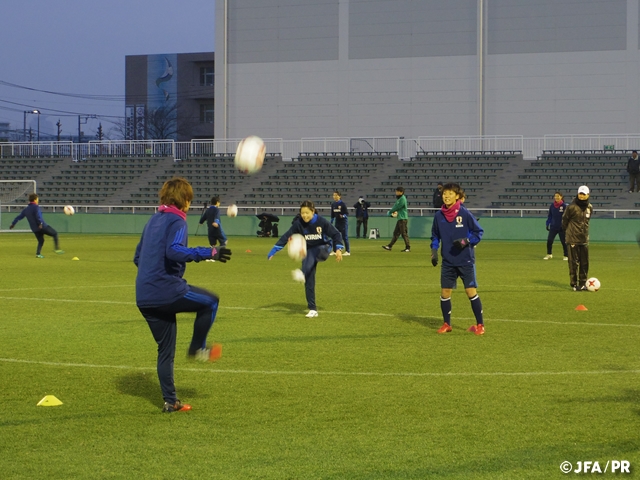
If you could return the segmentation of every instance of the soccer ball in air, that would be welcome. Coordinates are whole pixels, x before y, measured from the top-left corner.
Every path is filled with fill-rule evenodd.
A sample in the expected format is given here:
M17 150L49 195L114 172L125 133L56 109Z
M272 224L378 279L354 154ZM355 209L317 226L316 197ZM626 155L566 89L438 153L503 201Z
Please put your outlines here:
M307 248L306 241L303 235L299 234L293 234L288 241L288 253L289 257L297 261L303 260L307 255Z
M74 206L68 205L63 208L64 213L69 216L74 215L75 211L73 207Z
M597 278L593 277L589 278L586 282L586 287L588 291L594 292L598 291L601 285L599 280Z
M235 167L241 172L247 174L251 174L257 172L262 168L266 151L266 147L263 140L259 137L255 136L249 136L239 142L234 159Z
M230 217L236 217L238 213L238 207L234 204L227 207L227 216Z

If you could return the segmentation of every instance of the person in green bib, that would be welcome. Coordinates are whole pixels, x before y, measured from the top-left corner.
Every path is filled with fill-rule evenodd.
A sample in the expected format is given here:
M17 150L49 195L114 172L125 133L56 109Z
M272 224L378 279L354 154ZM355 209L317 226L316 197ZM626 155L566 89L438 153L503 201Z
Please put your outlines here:
M404 194L404 189L402 186L398 186L395 192L397 200L392 208L387 212L387 216L397 218L397 221L391 241L388 245L383 245L382 248L390 251L397 240L401 235L405 243L405 249L401 252L410 252L410 243L407 226L408 220L408 212L406 196Z

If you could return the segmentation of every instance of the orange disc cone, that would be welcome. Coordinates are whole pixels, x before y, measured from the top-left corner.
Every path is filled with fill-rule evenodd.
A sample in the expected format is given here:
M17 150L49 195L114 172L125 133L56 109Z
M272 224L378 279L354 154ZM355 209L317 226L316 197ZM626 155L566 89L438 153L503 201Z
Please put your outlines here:
M585 311L589 310L585 306L581 304L582 305L578 305L575 309L577 311Z

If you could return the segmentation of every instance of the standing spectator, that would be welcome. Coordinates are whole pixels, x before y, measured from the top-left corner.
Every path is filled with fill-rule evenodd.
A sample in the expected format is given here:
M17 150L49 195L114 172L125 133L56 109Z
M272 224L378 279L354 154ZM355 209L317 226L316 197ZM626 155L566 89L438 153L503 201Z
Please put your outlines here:
M344 242L345 249L344 256L350 256L350 245L348 237L348 209L345 203L341 199L340 191L334 190L333 195L333 199L334 201L331 206L331 223L335 225L336 228L340 233ZM331 251L331 255L335 255L335 252Z
M457 277L461 278L471 305L476 321L476 325L472 325L468 330L482 336L485 332L482 303L477 292L477 287L474 248L480 242L484 232L476 219L462 204L461 200L464 193L459 184L449 183L443 187L443 207L435 213L432 226L431 247L431 263L435 268L438 263L438 248L440 247L442 256L441 279L441 292L440 303L444 321L443 325L438 329L437 333L442 334L452 332L451 321L451 300L452 290L456 287Z
M58 232L45 222L43 218L42 213L39 207L39 198L37 194L33 193L28 196L29 205L14 219L9 228L13 229L18 221L26 217L30 227L38 241L36 253L36 258L45 258L41 254L41 250L44 244L44 235L52 236L54 240L54 251L58 254L64 254L65 252L59 248Z
M640 159L636 150L634 150L631 157L629 158L627 166L627 171L629 174L629 193L633 193L635 187L636 192L640 191Z
M164 401L163 412L167 413L191 410L191 406L183 403L177 398L174 380L174 363L177 333L176 314L183 312L196 312L191 343L188 349L188 356L201 361L215 360L221 356L221 345L206 346L207 336L215 320L220 298L215 294L189 284L183 277L187 262L198 262L212 258L223 263L230 259L231 251L223 247L187 247L188 240L186 216L193 198L193 188L184 178L174 178L164 183L160 191L160 207L145 225L133 259L138 270L136 280L136 305L147 323L157 344L157 372Z
M590 189L584 185L579 187L577 196L573 201L566 209L562 219L562 227L565 233L568 246L569 260L570 285L574 291L586 291L586 281L588 277L589 261L589 253L588 249L589 239L589 222L593 212L593 208L589 201Z
M442 208L443 202L442 196L443 186L443 182L439 181L441 182L438 182L437 187L434 191L433 198L433 208L438 209Z
M402 186L398 186L395 192L397 200L391 210L387 212L387 215L398 219L396 224L391 242L387 245L382 246L383 249L390 251L397 240L401 235L405 243L405 249L401 252L410 252L410 244L407 227L408 221L408 214L407 201L404 193L404 189Z
M567 261L568 259L567 247L565 239L565 233L562 227L562 217L567 207L567 204L564 200L561 192L555 192L554 196L554 200L549 209L548 217L546 223L546 228L548 232L547 247L547 255L542 259L547 260L552 259L552 248L555 237L559 235L563 250L563 260Z
M353 206L356 212L356 218L357 222L356 227L357 238L360 238L360 229L363 225L363 238L365 238L367 234L368 228L368 210L371 206L370 202L366 201L363 196L360 196L357 203Z

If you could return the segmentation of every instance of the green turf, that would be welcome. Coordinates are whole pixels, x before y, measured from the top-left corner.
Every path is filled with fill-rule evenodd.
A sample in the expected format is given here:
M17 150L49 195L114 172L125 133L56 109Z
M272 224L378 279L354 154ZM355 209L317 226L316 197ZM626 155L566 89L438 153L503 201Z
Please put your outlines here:
M640 468L640 388L638 270L640 251L635 244L592 244L590 273L601 280L602 288L598 293L570 292L567 263L562 261L560 244L555 245L553 261L543 261L545 243L483 242L477 250L477 273L488 333L482 338L465 332L474 319L462 287L453 293L453 333L436 335L442 322L439 304L439 269L430 266L428 242L414 240L410 254L380 249L385 240L352 240L352 256L337 264L334 257L319 266L317 292L320 317L306 320L303 286L291 282L290 271L298 266L282 252L269 262L265 257L274 242L270 239L230 238L233 260L226 264L204 262L187 266L187 280L221 295L221 308L209 338L224 344L223 357L214 364L188 363L185 356L191 333L192 314L179 316L176 380L179 398L193 405L191 413L160 414L162 401L155 371L155 342L135 305L133 253L138 237L65 235L60 239L67 254L56 256L47 237L43 259L35 259L35 239L31 234L0 234L0 342L0 384L2 388L0 478L132 478L189 479L214 478L368 479L411 478L547 479L564 477L559 468L562 462L594 461L625 460ZM64 405L55 407L35 406L46 395L55 395ZM191 245L205 244L205 237L191 237ZM581 303L588 311L574 310Z

